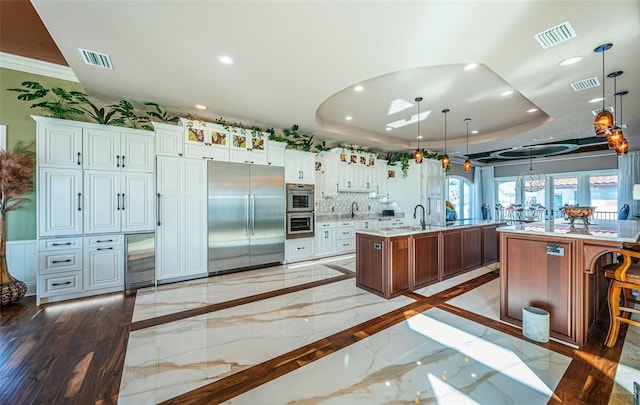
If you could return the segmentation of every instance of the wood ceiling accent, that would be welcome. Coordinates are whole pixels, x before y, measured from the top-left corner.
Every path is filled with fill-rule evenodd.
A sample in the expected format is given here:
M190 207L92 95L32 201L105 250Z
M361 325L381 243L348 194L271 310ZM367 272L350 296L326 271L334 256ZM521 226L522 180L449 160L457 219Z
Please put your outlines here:
M68 64L29 0L1 0L0 5L0 51L7 53L53 63L59 65L68 66Z

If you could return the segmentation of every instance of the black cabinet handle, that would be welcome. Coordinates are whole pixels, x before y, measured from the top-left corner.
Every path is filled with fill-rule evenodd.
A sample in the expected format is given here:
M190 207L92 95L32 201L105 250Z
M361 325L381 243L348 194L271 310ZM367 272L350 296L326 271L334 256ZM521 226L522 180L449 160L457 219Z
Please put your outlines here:
M125 157L124 155L120 158L122 158L122 162L121 167L124 168L125 166Z
M106 243L113 242L113 240L111 239L107 240L97 240L96 243Z
M99 248L95 249L98 251L107 250L111 250L114 248L112 247L109 247L105 248Z
M52 286L55 286L68 285L72 284L71 280L66 282L62 283L52 283Z
M160 215L161 215L160 208L160 202L161 194L159 193L157 193L157 202L156 206L157 216L157 226L161 226L161 222Z
M116 156L117 160L117 167L120 167L120 155L118 155Z
M122 200L122 208L120 209L125 210L125 194L123 193L121 194Z
M68 263L72 261L71 259L68 259L64 260L54 260L53 259L52 264L63 263Z
M79 151L77 154L77 165L81 165L81 154Z
M71 242L68 242L64 243L52 243L52 246L67 246L72 244Z
M117 210L120 210L120 193L117 193Z
M78 209L76 210L81 211L81 193L79 193L77 194L78 202Z

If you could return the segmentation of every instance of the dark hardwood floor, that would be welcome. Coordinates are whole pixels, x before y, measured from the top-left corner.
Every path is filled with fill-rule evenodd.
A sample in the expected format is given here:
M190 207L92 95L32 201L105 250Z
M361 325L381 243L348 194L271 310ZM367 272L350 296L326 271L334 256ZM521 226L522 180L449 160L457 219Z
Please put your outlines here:
M123 292L85 299L36 307L34 297L26 297L21 303L2 309L0 315L0 404L116 404L117 400L129 333L134 328L138 329L165 322L191 314L173 315L143 323L132 324L131 320L135 301L135 293L127 294ZM429 297L411 293L406 295L417 301L406 306L335 334L167 401L171 404L214 404L223 401L341 349L432 307L436 307L491 327L511 335L521 337L519 329L449 305L446 301L498 277L498 272L492 272ZM573 359L549 403L556 404L607 404L612 390L614 377L626 331L622 329L616 346L610 349L602 345L608 324L601 321L591 328L587 343L578 350L555 342L536 343ZM219 304L197 309L199 313L216 311L225 306ZM272 296L291 292L291 287L266 294ZM317 283L309 283L292 289L299 290L312 287ZM266 298L262 294L254 300Z

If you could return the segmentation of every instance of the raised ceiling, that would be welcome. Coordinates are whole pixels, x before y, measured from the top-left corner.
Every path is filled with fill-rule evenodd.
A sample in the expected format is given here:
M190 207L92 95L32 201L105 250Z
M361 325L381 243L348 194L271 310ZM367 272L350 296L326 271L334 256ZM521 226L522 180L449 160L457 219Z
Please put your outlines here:
M481 154L507 148L593 137L593 111L603 104L587 102L602 95L602 86L575 92L570 84L595 77L602 81L602 55L592 52L596 46L610 41L615 46L605 53L605 72L625 71L617 80L617 89L630 91L623 99L623 118L631 150L640 150L640 72L640 2L636 1L304 1L164 1L160 2L35 0L31 1L62 54L91 97L98 101L113 102L122 98L135 102L154 101L178 115L197 114L208 121L219 118L267 127L285 128L298 123L303 133L314 134L316 138L386 150L410 150L416 147L415 97L422 96L421 112L431 112L420 124L421 146L432 151L443 152L444 120L441 110L448 107L447 152L453 156L466 154L466 118L471 118L469 144L469 154ZM577 36L543 50L534 35L568 21ZM110 55L113 71L84 64L78 47ZM605 79L606 106L613 106L613 79ZM229 67L216 62L222 53L234 57L238 63ZM559 62L575 55L584 59L576 64L560 67ZM462 70L471 61L480 64L474 71ZM206 111L195 110L195 103L209 106ZM399 126L388 132L384 128L394 121ZM352 91L356 84L365 86L362 92ZM507 90L514 91L509 97L500 95Z

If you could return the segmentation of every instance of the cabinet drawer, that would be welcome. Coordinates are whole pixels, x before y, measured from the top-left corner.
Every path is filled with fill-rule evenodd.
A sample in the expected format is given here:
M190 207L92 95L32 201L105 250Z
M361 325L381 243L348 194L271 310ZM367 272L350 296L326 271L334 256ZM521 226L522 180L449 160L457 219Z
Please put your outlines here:
M82 238L69 238L51 239L39 240L39 251L47 251L64 250L77 249L82 248Z
M341 227L351 227L355 225L355 222L353 221L341 221L337 222L336 226Z
M352 251L355 249L354 246L355 245L354 240L350 239L341 239L337 240L337 246L336 248L338 252L341 252Z
M229 161L229 150L226 148L221 148L213 146L200 146L185 144L184 146L186 158L203 159L207 159L225 161Z
M336 226L335 222L317 222L316 225L316 229L322 229L333 228Z
M230 150L230 161L232 162L252 164L256 164L267 165L267 155L265 151L253 150Z
M38 277L38 281L39 297L46 297L82 292L82 272L70 272L68 273L63 273L51 275L41 276Z
M306 238L304 239L296 240L291 242L287 241L287 260L292 261L299 260L303 260L313 258L314 253L313 246L313 238Z
M41 252L39 255L39 273L42 275L70 271L82 271L82 249L76 249L74 250L57 251L47 252Z
M119 246L117 247L123 246L124 236L122 235L105 235L101 236L93 236L84 238L84 248L94 248L104 246Z
M343 238L350 238L354 236L354 228L338 228L337 231L337 237L338 239Z

